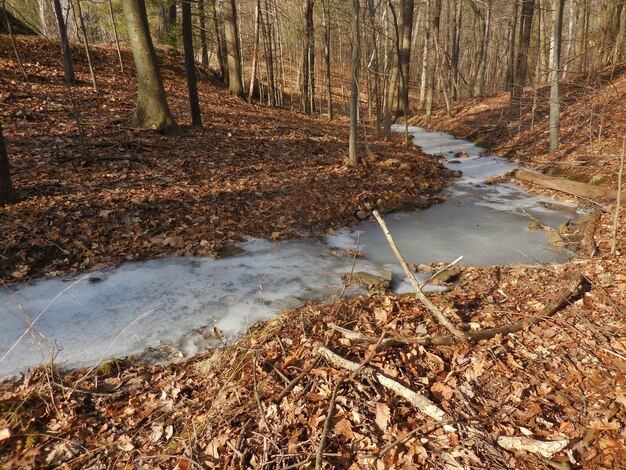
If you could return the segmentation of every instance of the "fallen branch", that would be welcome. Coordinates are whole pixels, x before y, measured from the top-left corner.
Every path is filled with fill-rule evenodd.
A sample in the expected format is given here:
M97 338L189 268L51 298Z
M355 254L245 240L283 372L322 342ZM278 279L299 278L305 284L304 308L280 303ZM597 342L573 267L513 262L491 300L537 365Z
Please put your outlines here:
M368 366L361 368L361 372L375 379L385 388L393 392L397 395L403 398L414 406L421 412L426 415L439 422L444 421L447 417L446 413L425 396L410 389L396 381ZM319 354L335 365L351 372L355 372L359 370L360 364L349 360L335 353L324 346L319 345L317 349Z
M411 344L440 346L455 344L461 342L476 342L492 338L498 335L505 335L527 329L554 315L558 311L578 292L583 283L583 275L576 270L571 281L560 291L555 299L547 305L543 309L538 315L529 316L518 322L497 327L484 329L479 331L465 332L466 337L462 340L450 335L434 336L404 337L398 336L381 339L364 335L332 324L333 330L337 331L350 341L372 344L377 344L380 340L380 346L393 347L405 346Z
M617 191L610 189L590 184L573 181L562 178L554 177L531 171L520 169L514 172L514 178L523 181L538 185L550 189L566 193L575 196L587 198L594 200L598 199L603 200L617 200ZM622 197L621 205L626 205L626 198Z
M440 309L427 298L423 292L420 285L401 254L390 233L384 221L378 212L374 209L373 214L380 226L389 244L416 293L416 296L421 302L454 337L459 341L467 341L466 333L460 330L450 322Z
M328 434L332 420L332 417L334 413L335 405L338 389L341 385L343 381L338 380L333 390L330 401L322 433L318 450L316 456L315 470L321 469L323 454L327 439Z
M541 441L525 437L518 437L500 436L497 440L498 445L507 450L512 451L519 451L521 450L540 455L546 458L549 458L562 450L569 444L568 440L545 441Z

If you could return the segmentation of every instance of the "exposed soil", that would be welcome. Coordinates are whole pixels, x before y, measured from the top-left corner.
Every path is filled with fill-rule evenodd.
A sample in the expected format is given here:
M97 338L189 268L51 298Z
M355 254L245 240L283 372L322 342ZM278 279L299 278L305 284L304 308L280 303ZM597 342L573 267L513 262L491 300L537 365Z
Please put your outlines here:
M19 38L18 43L30 80L24 81L16 66L8 39L0 36L0 112L13 171L13 181L22 202L0 209L0 280L7 281L100 268L126 261L169 255L217 255L221 248L248 235L278 240L311 234L320 235L331 229L352 224L377 207L383 210L424 208L437 199L436 194L449 182L450 172L415 148L404 148L399 137L391 142L373 140L371 128L361 129L367 136L359 148L367 163L359 168L347 164L347 123L339 119L332 122L284 110L245 104L218 86L209 73L203 73L199 87L204 129L186 128L187 136L172 138L130 128L127 119L133 110L136 97L131 53L124 50L125 76L120 73L114 49L94 47L99 93L92 91L85 56L77 47L74 53L81 85L70 89L64 85L61 59L57 45L33 38ZM186 127L190 120L182 55L171 49L159 50L170 105L180 124ZM81 146L70 96L74 96L85 136Z

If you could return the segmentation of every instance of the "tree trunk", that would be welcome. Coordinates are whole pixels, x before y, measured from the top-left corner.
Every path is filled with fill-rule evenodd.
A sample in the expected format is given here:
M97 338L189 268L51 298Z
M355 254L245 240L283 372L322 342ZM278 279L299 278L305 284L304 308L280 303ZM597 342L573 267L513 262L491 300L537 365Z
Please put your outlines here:
M510 45L508 61L507 67L506 84L506 90L508 91L513 89L515 72L516 56L515 56L517 40L517 28L518 20L519 0L515 0L513 11L511 28Z
M528 54L530 43L532 26L534 11L535 0L522 0L520 27L520 40L518 45L512 92L512 103L517 105L521 104L522 93L526 78L527 73Z
M209 66L208 44L207 42L206 25L205 4L205 0L198 0L198 19L200 32L201 56L201 64L205 67Z
M301 75L301 103L300 108L303 113L310 114L314 112L314 62L315 58L314 45L314 34L313 11L315 0L304 0L305 19L304 44Z
M1 125L0 123L0 207L11 202L15 202L17 198L12 185L10 173L10 167Z
M179 129L169 109L155 50L150 33L144 0L123 0L122 5L135 64L138 84L138 97L137 106L132 118L133 124L141 128L157 130L164 134L169 135L178 133Z
M94 91L98 92L98 89L95 71L92 61L91 54L89 46L88 38L81 6L80 1L81 0L77 0L76 3L77 10L84 43L85 51L92 80L92 84Z
M400 5L399 30L400 35L399 42L399 55L400 75L401 79L399 85L399 102L404 116L408 117L409 111L409 93L410 73L411 51L414 11L415 0L401 0Z
M559 81L560 55L562 40L562 26L563 20L564 0L556 0L556 9L554 17L553 34L553 44L554 42L551 76L550 111L550 152L556 151L559 145L560 123Z
M358 165L359 161L356 148L357 140L358 123L357 118L359 97L358 82L359 60L360 50L359 52L360 30L359 20L360 12L360 0L353 0L352 42L351 78L350 118L349 154L349 160L351 164Z
M260 30L261 14L261 0L257 0L255 10L255 18L254 41L252 63L251 73L248 97L248 102L253 103L257 71L258 63L258 55Z
M121 73L124 74L124 67L120 45L119 37L116 23L113 8L112 0L108 0L108 2L110 17L113 28L116 45L117 52L119 61Z
M330 121L334 118L333 113L331 73L331 55L330 51L331 33L331 24L330 13L328 4L328 0L323 0L322 7L323 5L323 16L324 38L324 50L325 70L326 76L327 116Z
M216 49L219 66L220 68L221 78L224 83L228 83L228 68L226 62L226 42L223 30L223 23L220 19L220 16L218 12L217 4L219 0L213 0L211 4L212 6L213 19L215 31L216 45Z
M196 76L193 43L192 21L191 4L187 1L183 1L182 6L182 29L184 52L186 75L187 75L188 91L192 121L193 127L202 127L201 113L198 96Z
M65 79L68 84L74 84L76 83L71 50L67 33L67 29L60 0L53 0L54 9L59 30L63 54Z
M236 96L243 96L244 92L241 70L240 66L241 62L238 36L237 25L237 15L236 0L224 0L224 22L226 41L226 45L228 72L228 81L230 93Z
M485 90L485 83L487 66L488 50L490 32L491 24L491 11L492 7L491 0L486 0L486 7L485 24L483 42L481 50L481 69L479 87L479 97L481 100L484 96Z

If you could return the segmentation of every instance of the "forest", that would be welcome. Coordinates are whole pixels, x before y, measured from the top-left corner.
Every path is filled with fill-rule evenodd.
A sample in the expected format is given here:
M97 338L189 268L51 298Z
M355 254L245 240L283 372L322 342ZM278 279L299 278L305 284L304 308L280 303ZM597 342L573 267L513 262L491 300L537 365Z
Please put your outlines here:
M623 178L626 149L626 2L615 0L0 0L0 467L5 468L177 468L344 468L523 469L626 468L626 196Z

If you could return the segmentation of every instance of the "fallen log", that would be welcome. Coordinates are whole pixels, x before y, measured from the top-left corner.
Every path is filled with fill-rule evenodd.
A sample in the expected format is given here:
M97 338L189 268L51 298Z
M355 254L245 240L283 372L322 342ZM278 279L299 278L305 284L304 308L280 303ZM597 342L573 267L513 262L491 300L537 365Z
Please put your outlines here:
M513 174L514 178L518 180L538 185L550 189L576 196L594 200L613 201L617 199L617 191L607 188L591 184L573 181L562 178L550 176L535 172L522 169L518 169ZM621 205L626 207L626 196L622 190L622 200Z

